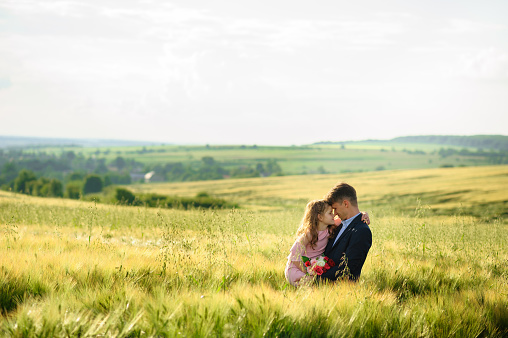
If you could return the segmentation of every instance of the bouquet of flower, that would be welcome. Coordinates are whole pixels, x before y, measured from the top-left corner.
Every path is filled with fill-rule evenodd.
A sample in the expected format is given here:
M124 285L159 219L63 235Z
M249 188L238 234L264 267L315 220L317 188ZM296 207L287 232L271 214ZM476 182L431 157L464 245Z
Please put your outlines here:
M310 259L306 256L302 256L302 260L307 269L307 274L311 275L321 275L327 271L332 267L336 265L335 264L333 260L325 256L320 256L316 258L312 259Z

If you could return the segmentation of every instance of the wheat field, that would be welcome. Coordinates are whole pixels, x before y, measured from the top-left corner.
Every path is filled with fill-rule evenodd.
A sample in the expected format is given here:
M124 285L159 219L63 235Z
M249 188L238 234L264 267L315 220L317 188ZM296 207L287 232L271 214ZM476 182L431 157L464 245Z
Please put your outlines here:
M299 176L134 186L132 191L191 196L202 191L239 203L241 208L233 210L179 210L97 204L90 202L43 198L0 192L0 225L2 232L0 251L0 335L14 337L51 336L187 337L218 336L347 337L351 336L440 337L500 337L508 335L508 288L507 211L508 166L361 173L344 175ZM360 208L370 213L373 243L359 282L354 284L347 282L296 289L287 284L284 277L284 265L306 202L310 199L319 198L340 179L357 186Z

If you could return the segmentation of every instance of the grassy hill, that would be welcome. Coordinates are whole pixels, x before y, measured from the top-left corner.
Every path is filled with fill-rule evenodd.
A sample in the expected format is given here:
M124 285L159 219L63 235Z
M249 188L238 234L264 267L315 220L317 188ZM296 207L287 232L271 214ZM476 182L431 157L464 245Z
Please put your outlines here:
M500 135L484 135L462 136L438 135L428 135L426 136L410 136L394 138L393 142L410 143L422 143L446 145L450 145L464 147L470 147L486 149L508 150L508 136Z
M508 216L508 166L489 166L483 167L423 169L401 171L399 170L363 173L347 173L339 175L312 175L275 177L178 183L139 184L128 187L135 193L157 193L166 195L193 196L203 191L217 197L236 202L248 208L293 208L302 209L307 200L321 198L337 181L345 181L355 186L360 197L362 207L384 214L390 210L411 214L418 205L429 207L429 212L437 214L452 214L473 215L483 217Z
M182 195L203 191L239 202L244 208L232 210L182 210L108 205L62 199L32 197L0 191L0 336L118 336L122 337L187 336L420 336L500 337L508 335L507 285L508 281L508 253L506 208L508 176L508 166L489 167L391 171L337 175L316 175L136 186L135 189ZM373 243L359 283L339 282L335 284L296 289L289 286L284 279L284 265L307 200L321 197L337 180L345 180L357 187L361 209L370 212Z
M454 146L459 147L483 149L501 150L506 151L508 150L508 136L502 135L479 135L465 136L443 135L420 135L418 136L409 136L397 137L390 140L376 140L358 141L336 142L322 142L316 144L343 144L354 145L363 144L367 145L378 144L387 146L388 145L406 144L423 145Z

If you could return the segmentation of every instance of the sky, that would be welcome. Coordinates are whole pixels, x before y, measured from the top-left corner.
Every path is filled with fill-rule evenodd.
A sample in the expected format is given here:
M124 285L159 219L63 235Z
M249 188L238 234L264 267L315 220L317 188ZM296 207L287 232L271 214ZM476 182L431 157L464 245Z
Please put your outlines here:
M195 0L176 1L164 0L0 0L0 135L17 136L135 140L180 144L228 144L299 145L322 141L341 141L391 138L412 135L447 135L508 134L508 0L371 0L345 1L257 0L253 1Z

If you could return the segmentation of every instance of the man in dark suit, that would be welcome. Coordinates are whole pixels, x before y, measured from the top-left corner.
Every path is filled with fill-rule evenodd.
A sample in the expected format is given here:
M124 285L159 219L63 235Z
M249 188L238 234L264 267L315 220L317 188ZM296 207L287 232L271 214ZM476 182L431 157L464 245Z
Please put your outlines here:
M324 255L330 258L335 262L335 266L331 267L327 272L318 277L319 281L334 281L340 278L348 278L354 281L358 280L369 250L372 244L372 234L368 225L361 220L362 215L358 206L356 192L354 188L348 184L344 183L340 183L333 187L324 199L332 206L335 215L338 215L342 222L337 228L331 236L324 251Z

